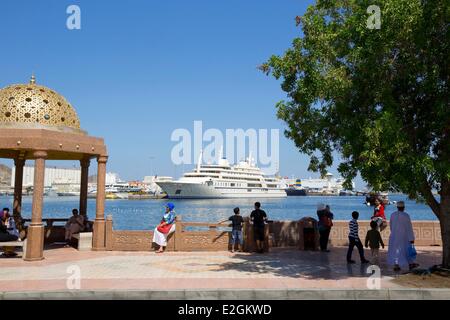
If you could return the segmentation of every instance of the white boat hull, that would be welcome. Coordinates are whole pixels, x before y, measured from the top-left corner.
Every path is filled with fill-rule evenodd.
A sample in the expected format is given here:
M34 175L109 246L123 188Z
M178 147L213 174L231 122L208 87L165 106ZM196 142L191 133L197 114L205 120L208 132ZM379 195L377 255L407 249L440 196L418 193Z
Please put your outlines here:
M288 197L284 189L274 189L252 188L240 188L216 187L201 183L191 183L169 182L160 182L156 183L167 193L169 199L209 199L232 198L281 198Z

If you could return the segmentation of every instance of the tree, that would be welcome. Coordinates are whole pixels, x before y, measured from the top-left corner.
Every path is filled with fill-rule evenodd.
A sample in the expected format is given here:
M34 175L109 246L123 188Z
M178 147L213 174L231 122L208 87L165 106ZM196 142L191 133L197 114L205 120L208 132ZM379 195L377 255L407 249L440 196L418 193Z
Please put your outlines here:
M302 35L293 40L292 46L282 56L273 56L259 68L267 74L271 74L282 82L281 87L287 94L287 100L277 103L277 116L287 123L286 136L294 141L300 152L310 155L310 170L323 172L333 163L333 155L338 154L342 160L337 169L345 177L347 188L358 173L376 190L400 191L406 194L412 199L425 201L440 221L443 244L443 266L450 268L450 159L449 44L450 0L382 0L374 1L352 0L318 0L301 18ZM379 7L381 18L380 29L371 28L372 10L367 8L375 3ZM440 196L434 195L433 190L438 190Z

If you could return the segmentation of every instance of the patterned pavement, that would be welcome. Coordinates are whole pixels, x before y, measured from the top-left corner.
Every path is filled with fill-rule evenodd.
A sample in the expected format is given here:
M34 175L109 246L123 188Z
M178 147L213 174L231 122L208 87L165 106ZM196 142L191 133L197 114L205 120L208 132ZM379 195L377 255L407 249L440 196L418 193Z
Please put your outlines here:
M368 265L347 265L345 261L346 248L340 247L332 248L330 253L313 252L290 249L273 249L269 254L258 254L219 252L171 252L160 254L149 252L79 252L72 248L64 248L52 247L45 251L45 260L38 262L25 262L19 258L15 259L0 259L0 292L25 291L48 291L72 289L74 276L80 272L80 290L129 290L228 289L279 289L310 288L367 289ZM440 248L418 248L419 255L418 262L425 267L440 263L441 257ZM382 271L381 288L399 288L391 280L399 275L394 273L385 265L386 251L382 251L380 265Z

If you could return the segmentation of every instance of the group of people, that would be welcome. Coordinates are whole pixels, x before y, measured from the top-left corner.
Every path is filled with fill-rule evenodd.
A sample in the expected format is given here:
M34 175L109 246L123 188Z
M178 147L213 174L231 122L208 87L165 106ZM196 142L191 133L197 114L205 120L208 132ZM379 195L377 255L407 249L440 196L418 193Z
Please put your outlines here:
M175 231L176 225L176 215L174 209L175 207L173 203L168 203L165 208L165 212L160 223L158 225L154 230L153 237L153 241L157 246L156 253L163 253L167 245L168 237ZM267 222L267 215L265 211L261 209L261 203L257 202L254 205L254 209L250 215L250 220L253 226L253 233L257 248L257 252L262 253L264 252L265 229L265 225ZM232 232L231 231L232 238L232 247L231 251L234 252L234 250L237 246L238 251L242 252L244 242L242 230L244 222L244 220L240 213L240 208L236 207L233 211L235 213L227 219L218 223L220 224L231 220Z
M405 211L405 204L402 200L397 205L397 211L392 213L389 224L391 233L389 238L388 257L388 264L394 266L394 270L398 271L405 267L412 269L419 265L415 263L414 246L415 237L410 217ZM349 243L346 260L350 265L356 262L351 258L355 246L358 250L361 263L370 263L365 257L364 247L370 248L373 263L378 264L380 247L384 249L385 245L380 233L387 227L384 204L376 199L374 211L370 224L370 229L367 233L363 244L359 235L359 211L352 212L352 218L349 223ZM161 253L165 250L169 236L176 230L176 216L173 203L168 203L165 208L165 212L160 223L154 230L153 241L157 246L156 253ZM333 226L334 215L331 211L330 205L318 204L317 208L318 226L320 237L319 243L322 252L329 252L328 247L330 233ZM249 218L253 228L253 233L257 248L257 252L264 253L265 227L267 220L267 213L261 209L261 204L256 202ZM20 241L19 232L8 208L4 208L0 213L0 242ZM231 221L232 253L236 247L239 251L243 250L244 241L242 232L244 220L240 213L240 207L233 210L234 214L227 219L220 222ZM78 209L72 209L72 216L65 225L65 239L68 243L74 234L85 231L89 231L90 226L86 216L79 214ZM5 248L3 255L8 256L15 256L14 248Z
M391 214L389 226L391 232L389 240L388 255L387 263L393 267L395 271L399 271L403 268L407 267L411 270L419 266L415 261L416 255L414 245L415 238L410 217L405 211L405 204L402 200L397 203L397 211ZM376 199L375 202L374 214L371 218L370 227L366 235L364 245L359 236L359 212L355 211L352 212L352 218L349 222L349 232L348 236L349 244L346 258L348 264L353 264L356 262L352 258L352 254L355 246L358 250L361 262L362 264L370 262L365 258L364 247L371 249L372 263L379 264L379 253L380 249L385 247L381 234L387 226L387 220L385 214L385 206L380 200ZM329 206L324 204L318 204L317 210L319 234L320 234L320 248L322 252L329 252L328 247L329 237L333 224L334 215L331 211Z
M0 213L0 242L8 242L21 241L20 234L15 222L14 218L11 216L9 208L4 208ZM89 231L90 227L87 217L80 214L77 209L72 209L72 216L65 225L65 240L68 244L73 235L85 231ZM2 256L7 257L13 257L17 255L14 250L14 247L6 247L3 252Z
M11 242L19 240L19 232L16 226L15 219L11 216L9 208L4 208L0 213L0 242ZM14 251L14 247L6 247L2 255L6 257L12 257L18 255Z

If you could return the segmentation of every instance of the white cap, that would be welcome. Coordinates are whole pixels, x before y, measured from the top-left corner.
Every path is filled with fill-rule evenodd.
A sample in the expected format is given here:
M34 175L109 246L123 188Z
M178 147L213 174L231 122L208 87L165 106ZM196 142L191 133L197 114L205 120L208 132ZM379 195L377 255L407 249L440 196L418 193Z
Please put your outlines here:
M326 209L326 205L322 203L318 203L317 206L317 211L321 211Z

